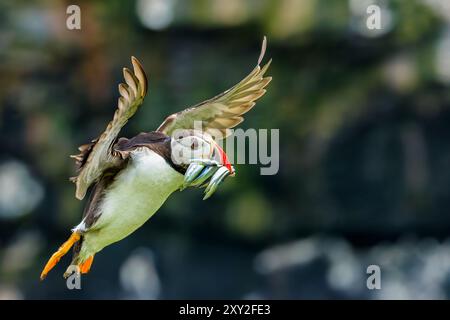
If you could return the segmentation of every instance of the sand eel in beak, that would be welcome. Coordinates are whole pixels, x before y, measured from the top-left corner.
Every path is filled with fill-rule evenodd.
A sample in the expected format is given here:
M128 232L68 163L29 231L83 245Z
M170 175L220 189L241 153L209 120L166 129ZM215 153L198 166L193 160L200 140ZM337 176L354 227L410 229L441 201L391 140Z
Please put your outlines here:
M91 189L81 222L73 228L71 236L51 257L45 266L40 276L43 280L48 273L69 250L74 246L72 264L78 266L81 273L89 272L95 255L105 247L126 237L145 223L163 204L173 192L191 187L205 188L204 200L209 198L226 177L235 173L225 153L215 140L225 138L232 132L229 130L243 121L242 115L252 109L257 99L264 95L271 78L263 77L271 62L259 67L266 49L266 39L264 38L261 53L256 67L240 82L222 94L167 117L156 131L141 133L130 139L118 137L120 130L135 113L142 103L147 92L147 78L141 65L135 57L131 59L133 70L123 68L125 83L120 84L118 88L120 95L117 108L112 120L101 135L90 143L79 147L81 153L74 156L79 174L71 179L76 185L75 197L80 200L84 198L89 187ZM203 131L194 130L200 121Z

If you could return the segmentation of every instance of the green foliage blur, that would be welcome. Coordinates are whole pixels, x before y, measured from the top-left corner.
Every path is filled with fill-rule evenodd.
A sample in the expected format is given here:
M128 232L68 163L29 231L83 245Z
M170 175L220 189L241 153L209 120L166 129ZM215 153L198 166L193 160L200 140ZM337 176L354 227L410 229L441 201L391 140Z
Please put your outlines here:
M109 298L116 299L215 298L450 298L450 244L447 239L450 229L450 170L450 9L446 0L338 1L312 0L214 0L60 1L1 1L0 5L0 299L38 298L76 299ZM76 173L70 154L102 132L115 110L123 66L129 66L132 54L142 62L149 79L149 92L143 106L122 132L126 137L155 129L167 115L219 94L243 78L256 64L263 35L268 37L267 59L274 59L268 74L273 77L267 93L247 115L240 128L280 129L280 171L274 176L261 176L259 165L236 165L237 177L228 179L210 200L202 201L201 191L191 189L173 195L153 218L129 237L96 255L91 273L82 278L82 290L68 290L62 275L71 258L65 257L42 284L38 276L47 259L70 234L70 228L79 223L84 202L74 199L74 185L67 180ZM385 276L381 292L366 289L366 266L378 264ZM382 30L368 30L366 7L373 2L381 7ZM67 5L78 4L81 9L81 30L66 29Z

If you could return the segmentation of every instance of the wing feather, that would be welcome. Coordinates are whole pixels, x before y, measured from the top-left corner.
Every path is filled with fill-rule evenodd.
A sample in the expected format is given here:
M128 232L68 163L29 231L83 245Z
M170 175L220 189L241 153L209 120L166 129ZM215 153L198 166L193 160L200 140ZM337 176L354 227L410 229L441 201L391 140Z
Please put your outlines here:
M123 68L125 83L121 83L118 88L120 95L115 113L112 120L107 126L106 130L101 134L99 138L94 140L89 144L83 145L78 148L82 153L71 157L75 158L78 169L78 175L70 179L76 183L76 198L83 199L89 186L100 178L106 170L119 164L122 160L119 154L112 150L112 146L116 139L121 129L134 114L142 103L147 92L148 82L142 66L136 58L132 57L133 72L127 68Z
M266 93L265 87L269 84L272 78L264 76L271 63L271 60L261 68L260 64L264 56L266 49L266 38L264 37L262 47L257 66L242 80L237 84L228 90L220 94L213 98L177 113L171 115L167 117L157 130L166 134L172 136L177 129L194 129L196 126L196 122L201 122L202 128L216 138L225 138L232 132L228 129L235 127L243 121L242 115L249 111L255 105L255 101L261 97Z

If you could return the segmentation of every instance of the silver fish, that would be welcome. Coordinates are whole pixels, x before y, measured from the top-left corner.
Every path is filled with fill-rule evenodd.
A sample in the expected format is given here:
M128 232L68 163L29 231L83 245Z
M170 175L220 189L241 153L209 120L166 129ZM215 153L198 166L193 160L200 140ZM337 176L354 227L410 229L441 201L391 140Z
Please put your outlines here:
M199 186L201 185L209 179L219 168L218 166L207 166L198 176L198 177L194 179L190 185L191 186Z
M183 184L180 189L180 191L184 190L186 188L191 184L193 180L195 180L205 167L203 164L195 163L191 163L186 171L185 175L184 176L184 180Z
M205 190L203 200L207 199L215 192L217 188L220 184L230 173L230 171L225 167L220 167L213 176L209 184Z

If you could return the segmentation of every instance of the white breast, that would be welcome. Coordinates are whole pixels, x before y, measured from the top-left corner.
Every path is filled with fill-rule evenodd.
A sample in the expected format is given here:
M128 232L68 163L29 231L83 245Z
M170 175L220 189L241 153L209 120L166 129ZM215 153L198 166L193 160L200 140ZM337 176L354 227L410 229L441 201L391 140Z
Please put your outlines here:
M147 221L161 206L165 202L169 195L179 188L183 181L183 175L174 170L161 156L146 148L139 148L131 154L131 160L128 166L120 172L106 194L103 202L101 215L93 227L85 234L82 251L87 255L98 252L106 246L122 239L134 231Z

